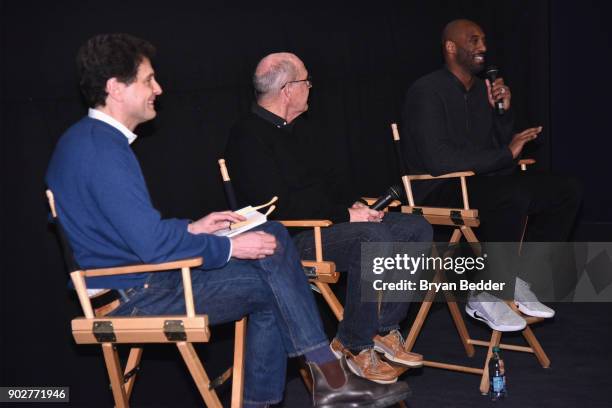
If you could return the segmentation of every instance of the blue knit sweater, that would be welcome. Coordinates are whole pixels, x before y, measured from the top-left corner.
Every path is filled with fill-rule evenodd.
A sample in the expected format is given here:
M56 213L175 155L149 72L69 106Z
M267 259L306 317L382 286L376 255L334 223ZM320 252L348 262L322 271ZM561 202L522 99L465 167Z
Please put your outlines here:
M205 269L219 268L226 263L229 255L230 243L228 238L207 234L194 235L187 231L188 219L162 219L159 212L153 208L140 166L125 136L117 129L99 120L85 117L66 131L57 144L46 174L46 182L54 193L58 215L63 225L78 263L85 269L145 263L156 263L198 256L204 257ZM89 288L128 288L143 284L148 274L134 274L107 277L89 278L87 283Z

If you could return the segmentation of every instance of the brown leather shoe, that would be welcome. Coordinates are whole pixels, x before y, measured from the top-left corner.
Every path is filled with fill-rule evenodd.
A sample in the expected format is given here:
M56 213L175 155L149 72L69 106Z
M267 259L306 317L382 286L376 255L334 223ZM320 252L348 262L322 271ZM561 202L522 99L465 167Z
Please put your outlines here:
M339 358L345 355L348 366L353 373L359 376L381 384L388 384L395 383L398 377L397 372L390 364L382 360L378 354L371 348L362 350L358 355L354 355L351 351L344 347L340 341L334 338L330 345L332 352Z
M402 381L392 384L385 385L376 383L357 376L351 372L347 364L345 357L341 357L339 362L346 379L345 384L338 388L334 388L329 385L317 364L310 362L308 363L313 380L313 407L320 408L380 408L389 406L405 399L411 395L411 391L407 384Z
M419 367L423 366L423 357L421 354L405 351L404 346L404 340L401 334L397 329L390 332L390 333L383 337L379 335L374 337L374 348L375 350L384 354L385 358L395 363L404 365L410 367Z

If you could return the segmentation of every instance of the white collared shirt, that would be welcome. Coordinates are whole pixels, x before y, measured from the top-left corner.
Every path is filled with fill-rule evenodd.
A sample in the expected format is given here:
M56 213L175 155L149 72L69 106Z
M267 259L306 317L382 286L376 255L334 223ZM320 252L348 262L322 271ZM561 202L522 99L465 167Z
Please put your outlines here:
M131 144L136 140L137 136L124 125L111 116L97 109L89 108L88 113L88 117L102 121L112 126L117 129L128 139L128 143Z

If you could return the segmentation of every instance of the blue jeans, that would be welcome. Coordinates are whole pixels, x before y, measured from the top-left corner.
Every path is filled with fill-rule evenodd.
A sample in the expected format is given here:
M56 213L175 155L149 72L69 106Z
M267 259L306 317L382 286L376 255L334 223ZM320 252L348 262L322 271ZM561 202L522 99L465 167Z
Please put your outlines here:
M310 287L301 267L297 252L285 228L277 223L269 222L255 229L266 231L277 238L277 248L274 255L256 261L231 259L224 267L211 270L192 270L192 282L196 313L207 314L211 325L233 321L248 315L245 367L245 402L264 404L278 403L282 400L285 381L287 356L297 356L316 348L328 345ZM127 299L111 315L146 315L185 314L185 306L181 274L175 271L150 273L145 287L126 290Z
M347 273L347 289L343 320L339 326L337 337L344 346L356 350L373 347L373 338L378 331L387 331L399 328L399 322L406 316L410 302L386 302L382 304L379 315L377 302L361 302L361 242L421 242L429 244L433 236L432 227L423 217L398 213L387 213L381 223L365 222L341 223L322 229L322 241L324 258L336 263L337 269ZM307 231L294 236L294 241L303 259L314 259L315 255L313 232Z

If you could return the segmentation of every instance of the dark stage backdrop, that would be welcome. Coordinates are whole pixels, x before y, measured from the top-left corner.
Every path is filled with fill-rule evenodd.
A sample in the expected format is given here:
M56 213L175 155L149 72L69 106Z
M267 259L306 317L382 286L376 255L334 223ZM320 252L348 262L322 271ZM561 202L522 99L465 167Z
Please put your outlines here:
M581 1L579 26L566 29L566 20L576 12L573 7L545 1L384 1L360 5L352 1L342 5L305 2L292 6L264 2L221 5L216 2L164 2L74 1L52 2L5 1L1 3L2 136L1 143L2 198L1 345L1 385L72 385L72 400L88 406L97 401L106 406L110 398L98 347L74 347L68 323L79 309L65 286L66 277L54 235L48 227L43 176L55 143L64 130L85 113L76 84L74 59L77 48L91 35L104 32L127 32L148 39L158 47L158 57L154 62L164 93L159 100L158 119L137 129L140 139L134 145L156 206L167 216L195 218L208 212L226 208L216 162L224 148L230 126L239 115L247 111L252 100L250 78L256 62L267 53L288 50L300 55L314 78L308 117L327 130L319 135L322 148L330 150L351 194L378 195L399 178L388 124L398 120L403 93L415 79L441 66L440 31L448 20L465 16L481 23L488 37L490 61L502 67L503 75L512 88L518 128L542 124L546 129L532 152L541 168L594 177L588 184L584 221L603 223L612 221L609 192L601 192L607 171L595 170L598 162L610 169L602 151L591 151L607 134L611 125L573 119L574 108L588 116L589 99L569 102L582 86L597 89L597 78L588 75L577 81L575 70L584 68L585 50L591 51L607 41L596 35L605 31L598 18L605 15L598 6ZM229 338L216 335L217 343L202 350L215 375L230 358L218 357L228 349ZM174 373L183 367L176 355L166 358L158 351L149 365ZM191 383L183 376L163 378L171 391L193 393ZM610 92L592 92L586 95L605 103ZM152 390L153 397L141 396L140 402L168 398ZM555 108L561 117L550 111L551 73Z

